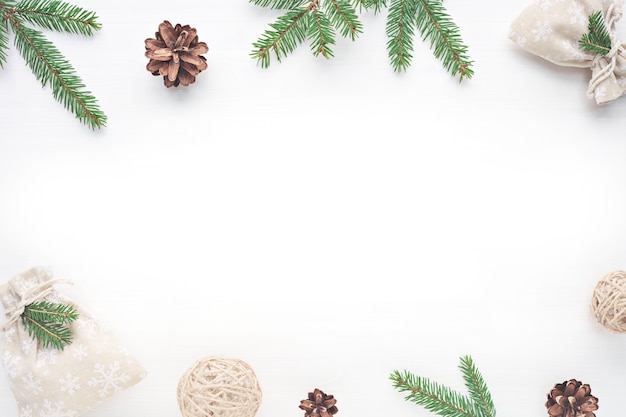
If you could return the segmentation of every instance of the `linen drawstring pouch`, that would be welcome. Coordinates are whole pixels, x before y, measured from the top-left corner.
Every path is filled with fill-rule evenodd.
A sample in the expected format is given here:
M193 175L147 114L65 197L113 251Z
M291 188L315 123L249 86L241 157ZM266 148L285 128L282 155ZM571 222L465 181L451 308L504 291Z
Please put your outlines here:
M77 417L118 392L138 383L146 374L141 365L131 356L123 345L88 312L76 303L56 290L53 285L61 281L53 278L53 274L49 269L38 267L21 273L0 286L0 297L8 319L3 326L4 346L2 358L11 389L17 402L19 417ZM24 307L38 301L74 305L79 315L71 324L72 342L61 350L52 347L44 348L27 333L21 319Z
M617 37L615 24L622 16L622 0L535 0L512 23L509 38L529 52L558 65L591 69L591 77L587 90L588 97L595 98L597 104L605 104L623 95L626 91L626 51L623 44ZM600 11L611 39L611 50L603 56L582 50L577 42L588 32L589 16Z

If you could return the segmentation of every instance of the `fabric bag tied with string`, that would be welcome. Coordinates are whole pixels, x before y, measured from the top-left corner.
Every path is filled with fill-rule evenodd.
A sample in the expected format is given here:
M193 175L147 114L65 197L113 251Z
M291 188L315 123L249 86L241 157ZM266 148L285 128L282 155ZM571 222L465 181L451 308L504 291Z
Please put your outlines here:
M53 285L62 281L54 279L50 270L43 268L33 268L14 277L0 287L0 297L8 319L3 326L4 346L2 358L10 386L16 400L19 417L77 417L118 392L134 385L144 378L146 373L140 364L131 356L123 345L89 313L76 303L58 292ZM41 300L74 306L79 316L71 324L72 341L61 350L53 347L44 347L29 335L22 322L21 316L26 306Z
M536 0L513 21L509 37L524 49L557 65L573 67L590 68L592 73L587 92L588 97L595 98L597 104L605 104L623 95L626 90L626 51L622 42L617 38L615 24L622 16L622 0ZM588 31L589 17L599 10L602 14L611 39L611 50L604 56L581 50L578 42Z

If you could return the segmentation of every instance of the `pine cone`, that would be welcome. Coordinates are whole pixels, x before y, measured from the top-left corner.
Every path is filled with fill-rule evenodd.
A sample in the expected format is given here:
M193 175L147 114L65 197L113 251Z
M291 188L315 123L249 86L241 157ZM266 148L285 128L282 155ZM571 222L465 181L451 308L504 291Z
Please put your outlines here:
M557 383L547 396L548 399L546 405L549 416L554 417L595 417L594 411L598 409L598 398L591 395L591 387L587 384L583 384L575 379L558 384Z
M327 395L322 391L316 388L313 392L308 392L308 399L302 400L299 406L300 409L305 410L305 417L330 417L338 412L338 408L335 406L336 402L333 395Z
M182 26L178 23L174 28L169 21L165 20L159 27L154 38L145 39L145 56L150 59L146 69L156 76L162 75L167 88L181 84L187 86L195 82L197 75L207 68L206 58L200 55L209 51L207 44L203 42L198 42L197 30L188 25Z

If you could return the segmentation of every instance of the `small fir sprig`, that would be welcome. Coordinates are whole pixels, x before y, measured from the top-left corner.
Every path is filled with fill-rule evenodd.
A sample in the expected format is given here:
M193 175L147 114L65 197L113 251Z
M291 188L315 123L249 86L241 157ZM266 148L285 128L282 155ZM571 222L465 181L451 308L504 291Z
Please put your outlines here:
M582 50L602 56L608 55L612 47L612 44L609 30L606 25L601 11L596 11L589 16L588 23L588 32L582 35L578 42L579 46Z
M47 348L52 347L61 350L67 345L72 342L72 333L69 325L79 317L79 315L74 306L58 303L54 303L46 301L39 301L26 306L21 316L22 322L29 336L35 339L42 347Z
M344 37L354 40L362 31L362 25L358 19L353 0L250 0L250 2L263 7L286 10L263 34L253 45L254 49L249 55L258 61L266 69L270 64L272 53L278 61L294 51L296 47L308 39L313 55L329 58L333 56L332 45L335 45L336 30Z
M106 126L107 117L98 105L95 97L85 89L85 85L68 60L44 35L41 31L30 28L29 24L45 29L89 36L101 28L95 13L59 0L23 0L18 2L10 0L0 0L0 69L6 63L10 29L14 36L14 45L41 84L50 87L54 98L70 111L84 124L94 129Z
M454 77L458 77L460 81L471 78L473 74L472 63L468 55L468 49L461 37L459 28L454 22L442 4L441 0L391 0L387 16L386 31L388 39L387 48L392 67L397 71L405 71L410 65L412 60L413 42L416 29L424 41L428 41L434 56L441 61L445 69Z
M321 55L329 59L333 56L331 45L335 45L335 29L340 30L342 36L354 40L364 31L355 10L360 9L372 10L376 13L388 7L388 12L386 25L387 47L390 63L395 71L404 71L411 65L414 39L416 30L424 41L428 41L435 57L440 60L447 71L461 81L473 75L472 62L469 58L468 49L461 38L459 29L445 9L440 0L391 0L388 6L386 0L250 0L250 2L263 7L286 10L253 45L254 49L250 55L265 68L269 67L272 53L277 57L278 61L294 51L297 46L308 39L311 43L311 48L315 56Z
M495 408L490 393L484 380L470 356L465 356L460 359L459 367L470 395L465 395L448 387L423 377L414 374L408 371L395 371L390 375L394 388L401 392L409 392L404 398L421 406L432 412L444 417L496 417Z

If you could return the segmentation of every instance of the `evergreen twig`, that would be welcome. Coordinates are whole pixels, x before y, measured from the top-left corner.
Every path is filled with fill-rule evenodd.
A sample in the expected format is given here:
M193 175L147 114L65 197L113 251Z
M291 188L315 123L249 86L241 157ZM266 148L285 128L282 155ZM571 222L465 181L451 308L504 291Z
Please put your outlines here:
M259 6L274 9L294 9L302 7L305 4L311 0L249 0L253 3Z
M386 34L388 38L387 47L392 66L396 71L403 70L410 66L412 58L413 44L413 40L416 23L415 15L417 11L416 7L417 3L412 0L392 0L388 13L386 25Z
M284 15L279 17L275 23L270 25L272 29L266 30L261 38L252 45L256 48L251 54L252 57L257 59L263 68L269 67L272 51L279 62L283 57L294 51L296 47L306 39L307 35L307 29L305 19L307 9L301 8L299 9L291 10Z
M279 62L287 55L293 52L297 46L308 39L311 43L311 50L315 56L321 55L327 58L334 56L330 46L335 44L335 28L344 37L348 37L354 40L362 31L362 25L358 19L356 11L351 0L250 0L253 4L274 9L282 9L286 12L277 18L257 41L253 43L253 51L249 54L266 69L270 64L272 52Z
M334 36L334 32L331 26L331 23L327 16L318 10L313 10L311 15L312 21L309 25L309 31L307 32L307 36L311 41L311 48L314 56L321 54L328 59L333 56L333 53L329 46L335 44Z
M588 23L588 32L582 35L578 42L580 48L585 51L594 53L601 56L607 55L610 51L612 47L612 43L609 31L606 25L601 11L596 11L589 16Z
M482 412L484 417L495 417L496 415L495 409L490 392L481 374L478 370L471 357L467 355L461 358L459 367L462 372L466 387L467 387L470 397Z
M72 335L69 325L78 318L78 314L74 306L46 301L39 301L26 306L22 315L22 321L30 337L34 338L42 347L46 348L53 347L60 350L72 342Z
M65 32L85 35L90 36L96 31L101 29L101 24L97 22L97 17L95 12L86 10L80 7L57 0L23 0L15 6L15 13L19 15L25 21L43 28L60 32Z
M386 6L386 0L359 0L359 5L365 8L366 9L373 9L375 13L380 12L381 8Z
M459 29L445 9L441 0L417 0L418 11L417 18L417 27L424 40L430 40L430 45L434 55L437 59L441 60L445 69L453 76L458 76L460 82L465 78L471 78L473 74L472 63L467 54L468 49L463 42L461 38Z
M400 392L407 392L405 399L423 407L430 411L443 417L495 417L495 409L491 400L491 396L482 377L475 367L470 357L466 356L462 358L459 366L464 376L465 381L470 393L468 396L429 379L414 374L408 371L401 372L396 370L391 373L390 378L394 387Z
M2 68L7 60L7 51L9 47L9 39L8 26L6 20L0 16L0 68Z
M333 26L339 29L343 37L355 40L362 30L362 25L359 20L354 6L347 0L328 0L323 3L324 7L324 10Z
M87 91L84 84L70 63L57 48L39 31L25 25L29 23L51 30L87 35L91 35L101 27L94 12L56 0L24 0L17 3L10 0L0 0L0 68L6 61L6 52L8 48L8 27L14 34L14 45L42 86L49 86L55 99L71 112L83 123L93 129L105 127L107 118L91 92Z
M250 55L265 67L269 67L272 50L279 61L294 50L296 46L308 38L312 43L311 47L315 56L321 54L328 58L334 56L328 45L334 44L334 28L339 30L342 36L354 40L362 31L362 26L358 19L356 8L370 9L377 13L388 5L386 0L249 0L253 4L274 9L283 9L287 12L276 20L253 45L254 49ZM396 71L404 71L411 65L414 39L416 29L424 41L429 41L434 56L441 61L446 70L460 81L473 76L472 63L468 55L468 49L461 38L459 29L445 9L440 0L390 0L386 24L387 48L391 66Z

